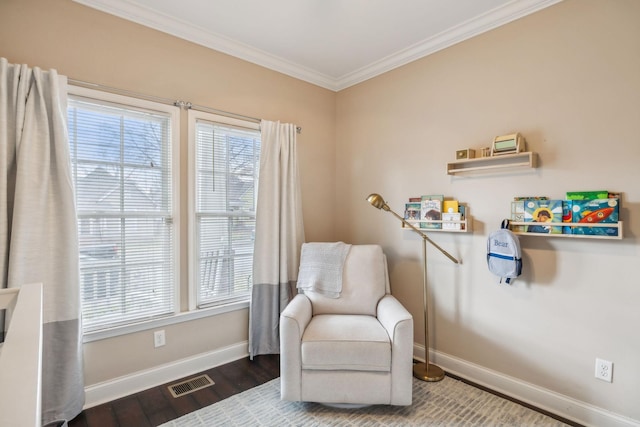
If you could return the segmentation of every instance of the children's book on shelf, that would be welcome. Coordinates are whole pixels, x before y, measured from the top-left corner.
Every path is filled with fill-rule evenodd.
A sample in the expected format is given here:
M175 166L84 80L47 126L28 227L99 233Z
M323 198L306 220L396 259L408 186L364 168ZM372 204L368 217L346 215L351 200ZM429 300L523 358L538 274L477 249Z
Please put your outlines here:
M442 210L443 214L446 213L459 213L459 204L457 200L444 200L443 202L443 206Z
M608 197L610 198L587 200L572 200L572 221L575 223L585 223L589 224L600 223L617 223L619 219L619 197ZM573 227L573 234L582 235L591 235L614 236L618 235L618 227Z
M442 218L442 207L444 198L443 195L423 195L421 198L421 217L420 228L427 229L441 229L442 225L440 222L436 223L424 222L426 221L433 220L440 221Z
M533 200L548 200L550 199L546 196L516 196L515 198L514 196L514 201Z
M461 213L457 212L453 213L454 212L442 212L442 230L461 230L462 228L461 219ZM449 221L456 221L454 222L447 222Z
M511 202L511 220L515 222L525 222L525 217L524 200L515 200ZM526 232L527 230L526 225L514 225L510 228L515 232Z
M573 200L563 200L562 207L563 208L562 213L562 221L567 223L571 223L573 221L572 216L572 212ZM562 234L573 234L572 227L568 226L563 226Z
M461 221L462 217L461 213L459 211L459 204L457 200L444 200L442 210L442 230L460 230L462 229L460 221ZM455 222L445 222L447 221L457 221Z
M609 192L606 190L600 190L596 191L570 191L566 193L566 200L587 200L604 199L609 198Z
M562 223L563 204L563 200L535 199L526 199L524 202L524 214L525 222L556 223ZM562 234L562 226L541 225L527 225L527 232L555 234Z
M459 203L458 208L458 213L459 211L461 217L460 218L461 221L464 221L468 219L468 208L465 204ZM466 227L465 223L461 223L461 230L465 230L467 228Z
M404 219L410 221L416 221L420 220L421 212L421 202L409 202L405 204L405 208Z

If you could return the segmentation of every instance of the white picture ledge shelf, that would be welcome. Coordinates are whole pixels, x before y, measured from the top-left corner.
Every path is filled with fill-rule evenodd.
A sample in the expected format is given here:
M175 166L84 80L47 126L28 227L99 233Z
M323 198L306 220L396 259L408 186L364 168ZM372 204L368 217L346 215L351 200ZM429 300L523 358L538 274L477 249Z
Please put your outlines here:
M518 169L537 168L537 157L535 152L525 152L515 154L508 154L497 156L476 158L451 162L447 164L447 173L450 175L455 175L489 173L493 173Z
M559 223L541 222L523 222L509 221L510 229L514 226L520 226L539 225L546 226L569 227L596 227L617 228L617 235L594 235L572 234L564 234L542 233L519 231L513 231L514 234L526 236L553 237L568 238L604 239L613 240L619 240L623 239L623 222L621 221L614 223L594 223L590 224L584 223L569 223L563 222Z
M421 231L426 233L435 232L445 232L462 233L466 233L470 232L470 225L472 222L469 217L463 220L445 220L447 221L439 220L405 220L409 223L413 225ZM439 224L443 224L444 227L450 226L455 227L455 225L460 224L460 229L454 228L420 228L420 223ZM402 228L407 230L411 230L411 228L407 227L402 223Z

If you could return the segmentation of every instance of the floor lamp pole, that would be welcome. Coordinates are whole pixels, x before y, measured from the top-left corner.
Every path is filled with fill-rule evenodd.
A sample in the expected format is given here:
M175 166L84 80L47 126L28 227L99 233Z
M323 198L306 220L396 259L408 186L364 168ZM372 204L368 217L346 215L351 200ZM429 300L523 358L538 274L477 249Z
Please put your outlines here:
M424 319L425 354L425 363L415 363L413 366L413 375L417 378L426 381L432 382L441 381L444 377L444 371L438 366L430 363L429 340L428 313L428 299L427 276L427 240L424 235L422 240L423 258L423 297Z
M426 381L433 382L442 380L444 377L444 371L436 365L430 363L429 346L428 309L427 267L427 249L426 245L428 241L453 262L459 264L458 260L431 240L425 233L417 228L391 209L380 195L375 193L370 195L367 199L372 206L389 212L399 219L403 224L411 229L422 237L423 255L423 298L424 320L425 350L425 363L415 363L413 369L413 375L417 378Z

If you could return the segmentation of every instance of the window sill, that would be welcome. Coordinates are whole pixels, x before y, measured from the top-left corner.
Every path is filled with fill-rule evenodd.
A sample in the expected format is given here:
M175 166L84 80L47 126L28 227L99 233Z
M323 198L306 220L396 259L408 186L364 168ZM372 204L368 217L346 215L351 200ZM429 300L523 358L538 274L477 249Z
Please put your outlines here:
M230 312L244 309L249 307L249 301L243 301L235 302L215 307L200 309L193 311L180 313L170 316L129 325L87 333L83 334L83 344L119 336L175 324L186 322Z

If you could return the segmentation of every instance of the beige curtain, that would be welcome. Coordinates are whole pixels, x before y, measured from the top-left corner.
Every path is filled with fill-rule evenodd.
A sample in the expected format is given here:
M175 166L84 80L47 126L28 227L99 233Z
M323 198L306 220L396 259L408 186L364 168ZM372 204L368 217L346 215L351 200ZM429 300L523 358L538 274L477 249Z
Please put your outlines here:
M58 75L55 70L46 71L21 65L11 65L4 57L0 60L0 288L19 287L24 284L43 282L43 337L42 420L43 424L58 420L69 420L81 412L84 402L84 384L82 372L82 359L78 262L77 223L69 156L69 149L66 126L66 78Z
M279 315L295 293L301 246L304 241L304 232L296 147L296 125L262 120L261 125L261 153L256 216L256 231L254 251L253 280L250 313L249 352L251 357L261 354L279 354Z

